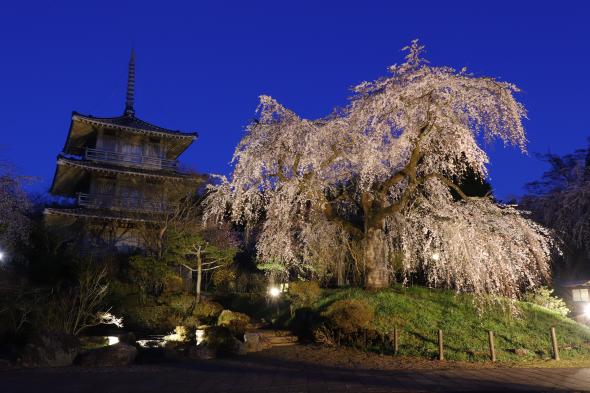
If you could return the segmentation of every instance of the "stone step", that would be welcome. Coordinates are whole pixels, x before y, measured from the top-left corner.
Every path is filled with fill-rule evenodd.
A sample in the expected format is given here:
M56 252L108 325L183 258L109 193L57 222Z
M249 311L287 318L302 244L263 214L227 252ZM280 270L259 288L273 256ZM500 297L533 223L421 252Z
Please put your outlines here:
M274 337L270 336L272 337L266 337L272 342L280 343L283 342L291 342L296 341L299 339L295 336L278 336Z
M270 343L273 347L284 346L296 345L298 341L297 338L292 339L294 340L271 340Z
M271 346L274 347L282 347L293 346L297 345L297 342L287 342L283 343L271 343Z
M253 331L266 339L269 344L273 347L287 346L296 345L298 341L297 337L292 335L291 332L287 331L263 330L259 330Z

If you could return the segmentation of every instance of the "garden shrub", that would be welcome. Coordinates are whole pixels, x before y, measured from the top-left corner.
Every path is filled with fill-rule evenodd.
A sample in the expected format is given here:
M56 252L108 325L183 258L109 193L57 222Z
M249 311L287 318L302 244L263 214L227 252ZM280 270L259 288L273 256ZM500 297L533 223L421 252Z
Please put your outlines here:
M564 300L558 297L553 295L554 290L544 286L543 286L530 291L525 295L524 300L528 302L532 303L556 312L565 317L570 311L567 306Z
M127 297L136 297L138 291L136 286L128 283L117 280L112 280L110 284L109 292L107 296L107 300L112 303L118 304L127 301Z
M239 271L235 280L235 292L242 293L263 293L266 291L268 284L268 279L263 273L257 272Z
M176 294L184 292L184 283L182 278L174 274L170 274L165 277L164 282L164 292L170 294Z
M248 315L257 320L271 320L271 318L276 317L277 303L270 303L266 293L257 293L237 294L221 294L216 296L216 300L220 302L224 307L226 309L237 311ZM275 301L281 303L279 306L282 305L282 298L280 298ZM285 309L283 306L281 310Z
M163 283L169 271L169 267L163 262L152 256L135 255L130 257L129 262L129 279L136 284L142 293L145 294L158 295L163 287Z
M228 328L231 333L236 337L242 339L248 325L250 321L250 317L245 314L228 310L223 310L218 318L217 325L222 326Z
M221 291L227 291L234 290L236 285L237 274L235 270L229 267L225 267L214 271L212 275L212 282L216 290Z
M322 323L322 319L320 315L316 310L309 307L296 308L287 324L289 329L302 341L307 341L324 342L324 340L315 340L316 330L322 330L326 328Z
M364 330L369 329L374 319L374 307L369 303L362 299L351 299L347 300L339 300L331 304L322 314L325 318L330 328L343 334L352 334Z
M369 341L374 337L374 329L372 329L372 325L374 318L374 307L369 303L362 299L349 299L345 300L339 300L329 305L321 315L324 319L324 324L314 328L313 333L315 337L318 331L322 331L326 338L338 344L343 344L367 348Z
M160 304L169 305L172 311L179 315L182 318L192 314L194 309L196 305L196 297L191 294L182 293L174 295L163 296L158 299Z
M167 290L159 296L155 296L142 294L140 289L136 285L123 283L118 281L113 286L113 290L109 298L110 304L114 304L114 313L124 316L125 326L134 329L159 333L168 332L178 325L184 325L192 328L204 324L215 324L223 308L219 303L204 299L197 303L196 294L186 293L171 293Z
M214 323L222 312L224 307L218 303L212 301L206 300L201 300L195 307L193 314L193 316L198 317L201 323L210 324Z
M125 309L124 316L126 323L126 327L158 333L172 330L176 326L181 325L183 321L180 317L171 311L169 306L165 305L153 304L139 304L134 307Z
M216 322L218 317L224 308L221 305L215 302L207 300L201 300L198 304L194 294L182 293L184 294L173 295L164 297L160 297L159 302L160 304L169 306L172 313L184 324L188 326L197 326L203 324L211 324Z
M322 291L319 285L316 281L297 281L289 284L289 297L292 303L292 310L305 307L310 307L320 298Z

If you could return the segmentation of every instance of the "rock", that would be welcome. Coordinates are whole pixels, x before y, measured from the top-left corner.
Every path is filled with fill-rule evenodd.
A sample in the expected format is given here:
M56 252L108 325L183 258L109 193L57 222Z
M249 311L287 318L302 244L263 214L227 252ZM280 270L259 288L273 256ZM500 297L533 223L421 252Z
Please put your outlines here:
M166 341L164 348L164 358L172 360L178 360L187 356L191 346L190 343L186 343L177 341Z
M133 363L137 354L137 349L133 346L123 343L119 343L111 346L89 350L78 357L78 361L81 366L90 367L95 367L106 366L110 367L119 366L125 366Z
M33 338L30 342L26 344L20 354L20 365L24 367L57 367L70 366L80 351L80 343L77 337L66 333L50 332L43 332Z
M240 355L244 355L248 353L245 343L239 340L234 338L233 354L234 353Z
M335 346L336 344L331 335L327 329L323 327L319 327L312 330L312 334L314 342L327 346Z
M255 332L246 332L244 335L244 348L247 353L254 352L258 352L270 348L272 345L270 341L263 335L259 333Z
M137 340L135 334L131 332L129 332L118 336L119 340L119 342L134 346L135 346Z
M200 345L190 347L188 353L188 357L192 359L203 360L207 360L216 358L216 352L205 344L200 344Z
M244 335L244 342L249 345L254 346L258 346L262 338L260 333L254 332L246 332Z

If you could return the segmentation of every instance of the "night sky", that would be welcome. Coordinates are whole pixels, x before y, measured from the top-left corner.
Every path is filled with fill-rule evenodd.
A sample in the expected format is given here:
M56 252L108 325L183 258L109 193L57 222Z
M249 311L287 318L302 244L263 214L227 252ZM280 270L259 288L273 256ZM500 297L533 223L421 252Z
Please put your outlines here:
M234 1L149 2L145 1L4 1L0 10L0 159L11 160L19 174L37 177L30 191L43 192L50 186L57 154L61 151L67 134L72 111L108 117L123 113L128 59L132 45L137 52L136 116L167 128L198 132L201 136L181 158L183 163L202 172L229 173L231 155L255 111L259 94L269 94L301 116L311 118L324 116L335 106L345 104L352 85L384 75L388 65L403 62L401 48L415 38L422 40L432 65L465 66L477 75L488 75L517 84L524 91L517 96L528 108L530 119L525 124L530 142L528 156L499 144L487 147L492 159L491 180L497 196L504 198L522 193L524 184L539 177L546 166L535 157L535 153L566 153L585 146L590 133L590 21L590 3L559 1L550 6L541 1L473 1L467 2L413 1L321 1Z

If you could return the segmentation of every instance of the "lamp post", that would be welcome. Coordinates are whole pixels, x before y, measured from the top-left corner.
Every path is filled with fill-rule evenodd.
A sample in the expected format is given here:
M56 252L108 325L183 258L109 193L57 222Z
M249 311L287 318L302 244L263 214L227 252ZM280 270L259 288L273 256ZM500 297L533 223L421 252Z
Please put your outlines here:
M268 290L268 294L270 295L271 299L272 302L275 303L276 309L276 314L275 325L278 320L280 314L279 309L279 299L278 299L281 293L281 291L278 287L274 286L271 286Z

